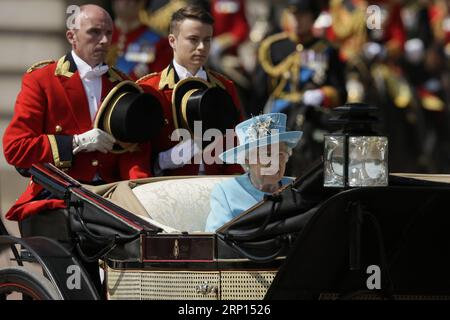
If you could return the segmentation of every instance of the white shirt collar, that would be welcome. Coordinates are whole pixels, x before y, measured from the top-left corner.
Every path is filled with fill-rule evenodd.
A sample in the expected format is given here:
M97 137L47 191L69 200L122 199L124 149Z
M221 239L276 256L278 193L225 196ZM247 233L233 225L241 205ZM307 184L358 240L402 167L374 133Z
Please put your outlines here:
M80 78L85 79L87 74L89 78L94 77L101 77L101 75L107 72L109 66L100 64L96 66L93 68L83 60L72 50L71 53L74 61L77 67L78 73L79 71ZM92 71L96 71L93 74Z
M177 63L174 58L173 63L173 65L178 76L180 81L190 77L196 77L201 79L207 81L207 76L206 72L203 67L200 68L195 75L192 75L191 72L184 67Z

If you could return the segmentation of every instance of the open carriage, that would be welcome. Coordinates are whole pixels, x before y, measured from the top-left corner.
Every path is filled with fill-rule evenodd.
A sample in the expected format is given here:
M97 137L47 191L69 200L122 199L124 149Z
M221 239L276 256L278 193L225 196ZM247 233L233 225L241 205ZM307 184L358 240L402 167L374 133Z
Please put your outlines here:
M21 225L22 237L17 238L4 234L0 236L1 250L13 250L18 267L0 269L0 294L3 298L13 291L35 299L263 299L395 298L399 299L450 298L450 266L449 215L450 177L443 176L390 175L388 187L355 188L346 190L323 187L323 171L321 163L280 192L265 199L213 233L202 232L209 210L209 194L214 184L228 177L169 177L127 181L97 187L83 186L50 164L34 166L31 171L33 181L43 186L55 196L65 199L69 209L40 213ZM99 261L105 275L104 293L97 291L83 265L87 261ZM26 260L40 265L44 274L28 271Z

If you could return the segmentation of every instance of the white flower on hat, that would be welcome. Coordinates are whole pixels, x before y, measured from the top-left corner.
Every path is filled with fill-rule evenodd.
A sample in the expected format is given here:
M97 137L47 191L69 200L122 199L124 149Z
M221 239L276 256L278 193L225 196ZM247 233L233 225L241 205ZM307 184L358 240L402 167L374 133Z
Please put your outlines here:
M256 118L254 122L248 127L247 131L248 141L255 141L259 139L260 138L265 137L269 135L271 135L271 131L273 128L274 120L270 117L268 116L263 119L259 118Z

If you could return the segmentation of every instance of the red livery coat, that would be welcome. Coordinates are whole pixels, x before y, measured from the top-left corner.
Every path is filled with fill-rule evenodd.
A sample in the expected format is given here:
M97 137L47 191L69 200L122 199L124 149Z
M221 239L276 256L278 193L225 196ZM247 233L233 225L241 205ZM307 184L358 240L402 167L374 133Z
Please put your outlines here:
M137 83L146 91L146 87L151 87L162 92L165 98L165 102L163 106L165 121L165 125L161 131L160 135L156 139L152 140L152 150L155 154L169 149L176 145L179 141L171 141L170 137L175 129L172 108L172 96L173 90L178 79L173 65L171 64L161 72L148 75L138 80ZM208 82L215 86L219 86L226 90L231 96L236 107L240 115L239 121L243 121L241 109L235 86L232 82L220 74L206 69ZM238 165L223 164L213 163L215 164L205 165L205 172L207 175L238 174L243 172L242 166ZM199 171L199 164L187 164L183 167L164 171L164 175L197 175Z
M150 144L142 144L139 151L120 154L93 152L83 152L72 155L72 141L73 135L85 132L93 128L88 102L84 88L72 57L70 53L57 61L50 63L39 69L30 68L24 76L21 90L16 100L15 111L13 118L6 130L3 139L4 154L8 163L18 168L29 168L35 163L49 162L62 169L75 179L85 183L92 182L97 172L105 182L147 177L151 174L148 167L150 160ZM45 209L65 207L61 200L53 199L47 199L37 200L43 188L31 182L29 186L13 206L7 213L6 217L11 220L20 220ZM102 100L118 82L126 79L124 75L111 67L108 72L102 76Z

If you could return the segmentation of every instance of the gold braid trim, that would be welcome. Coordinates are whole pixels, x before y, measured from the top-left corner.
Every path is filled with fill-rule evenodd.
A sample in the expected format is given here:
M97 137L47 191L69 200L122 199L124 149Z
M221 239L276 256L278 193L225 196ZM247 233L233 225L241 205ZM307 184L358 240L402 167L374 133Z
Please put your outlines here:
M366 15L364 10L367 6L367 4L356 5L356 6L353 12L346 9L343 3L343 0L331 0L330 5L330 12L332 20L333 29L336 35L339 39L343 39L354 36L359 33L364 32L365 34L366 19Z
M359 52L367 39L366 24L366 15L365 10L367 6L366 0L355 4L355 8L353 11L349 11L343 4L343 0L332 0L330 3L330 12L332 19L332 27L337 39L336 42L339 43L341 53L345 59L350 60L354 58Z
M53 135L47 135L51 148L53 158L55 166L59 168L70 168L72 164L71 165L71 161L62 161L60 160L58 147L55 136Z
M128 80L129 78L122 72L116 68L111 66L110 66L108 71L109 79L111 82Z
M392 98L394 103L396 107L401 109L409 107L412 99L412 92L410 88L404 79L389 69L389 67L385 65L376 65L371 68L371 72L375 79L381 79L385 82L389 96Z
M274 65L271 59L270 52L270 48L273 43L284 39L288 38L288 34L284 32L282 33L276 34L267 38L262 42L260 47L258 51L258 58L260 63L265 72L269 75L273 77L278 77L285 73L289 69L292 64L295 59L296 61L298 55L296 51L287 56L283 61L276 65Z
M58 60L57 65L55 71L55 75L58 76L60 75L63 76L70 78L73 74L73 73L69 71L70 67L70 63L69 61L65 61L65 55Z
M159 73L155 72L153 73L152 73L145 75L134 82L136 82L138 84L144 81L145 81L145 80L157 75Z
M290 37L287 33L280 33L269 37L261 43L258 55L262 67L271 79L271 84L274 89L271 94L271 98L278 98L294 102L300 102L302 95L297 89L297 83L299 75L299 71L301 66L301 56L299 52L302 48L298 49L290 54L280 63L274 66L270 56L270 50L272 43L273 43ZM290 92L283 92L288 82L290 82Z
M175 72L174 68L170 68L170 65L169 65L161 72L161 76L159 84L159 90L163 90L166 86L170 89L173 89L175 86Z
M141 22L151 28L155 31L162 35L167 35L169 30L169 26L171 19L171 17L174 12L187 5L187 2L184 0L170 0L169 3L160 8L153 12L149 12L148 10L142 9L139 14L139 18Z
M225 88L224 84L216 77L218 76L230 81L227 77L217 72L210 70L206 70L207 75L210 82L211 83L222 88L222 89L226 89Z
M29 73L30 73L35 70L39 68L55 62L54 60L43 60L45 61L41 61L34 64L29 68L28 68L26 72Z

